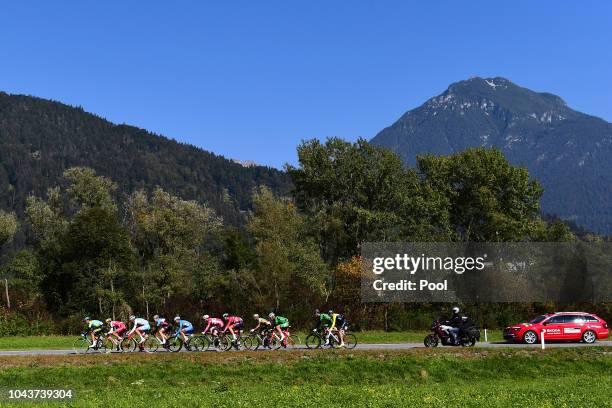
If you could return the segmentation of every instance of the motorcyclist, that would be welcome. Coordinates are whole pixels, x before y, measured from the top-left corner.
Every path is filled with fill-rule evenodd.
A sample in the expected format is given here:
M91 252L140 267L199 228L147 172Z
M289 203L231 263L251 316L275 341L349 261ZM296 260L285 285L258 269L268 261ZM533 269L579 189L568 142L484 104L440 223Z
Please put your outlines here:
M452 338L453 344L458 344L458 335L460 331L461 327L463 323L463 317L459 314L460 310L459 307L456 306L452 308L452 316L448 320L444 322L446 326L451 326L447 330L449 334L450 334Z

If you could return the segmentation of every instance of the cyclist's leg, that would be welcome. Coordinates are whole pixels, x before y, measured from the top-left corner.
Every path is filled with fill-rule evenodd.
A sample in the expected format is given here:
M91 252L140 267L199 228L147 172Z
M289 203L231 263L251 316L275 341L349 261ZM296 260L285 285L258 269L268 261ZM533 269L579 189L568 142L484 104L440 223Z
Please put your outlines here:
M283 330L281 327L281 325L277 325L275 329L279 334L280 338L280 341L283 346L286 346L286 337L283 332Z
M143 345L146 339L143 333L140 328L137 328L135 331L141 339L138 341L138 346L141 351L144 347Z

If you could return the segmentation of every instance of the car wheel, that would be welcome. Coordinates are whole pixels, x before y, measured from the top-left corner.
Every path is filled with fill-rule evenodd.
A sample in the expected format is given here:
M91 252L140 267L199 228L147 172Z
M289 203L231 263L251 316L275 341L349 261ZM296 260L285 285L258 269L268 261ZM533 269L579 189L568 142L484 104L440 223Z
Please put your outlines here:
M523 337L523 341L527 344L535 344L538 340L537 334L534 331L530 330L525 333Z
M584 332L582 336L582 339L584 343L591 344L595 342L597 337L595 333L596 332L590 331L592 330L588 330Z

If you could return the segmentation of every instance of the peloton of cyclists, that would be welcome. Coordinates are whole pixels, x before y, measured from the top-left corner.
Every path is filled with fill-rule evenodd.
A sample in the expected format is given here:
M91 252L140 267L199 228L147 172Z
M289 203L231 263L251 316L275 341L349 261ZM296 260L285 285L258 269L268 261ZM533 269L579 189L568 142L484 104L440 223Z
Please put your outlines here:
M137 343L140 351L144 351L144 344L151 330L151 325L148 320L131 315L129 319L132 327L128 332L126 323L109 318L104 321L109 331L105 333L119 351L121 341L127 336L138 335ZM169 346L168 340L173 328L175 337L180 337L188 350L189 342L194 330L192 323L177 316L172 320L174 324L156 313L153 318L155 337L165 349ZM244 326L243 319L239 316L224 313L220 319L206 314L201 317L206 326L201 333L215 336L228 332L232 337L232 344L237 348L240 344L239 336ZM255 313L253 317L257 324L250 332L264 335L273 332L278 336L283 347L287 347L289 323L289 319L271 312L266 319ZM338 333L341 347L344 347L344 337L348 324L343 314L331 310L327 313L323 313L316 309L315 316L317 321L313 331L321 328L327 333L325 345L329 345L329 334ZM83 319L86 324L87 333L91 336L91 347L95 347L97 337L105 327L102 321L87 317Z

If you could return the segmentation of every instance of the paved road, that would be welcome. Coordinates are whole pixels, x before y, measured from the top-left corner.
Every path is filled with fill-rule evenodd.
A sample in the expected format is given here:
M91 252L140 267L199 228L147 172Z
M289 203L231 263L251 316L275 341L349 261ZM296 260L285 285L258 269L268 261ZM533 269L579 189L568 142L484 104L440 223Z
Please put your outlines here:
M355 348L361 350L402 350L409 349L424 348L423 343L398 343L394 344L360 344ZM77 355L73 350L20 350L18 351L0 351L0 356L26 356L49 355ZM540 344L533 345L499 342L488 342L490 343L480 342L475 347L486 348L529 348L536 349L540 347ZM599 341L592 345L588 345L583 343L547 343L545 348L574 347L601 347L603 346L612 347L612 341ZM305 347L301 347L298 349L305 349Z

